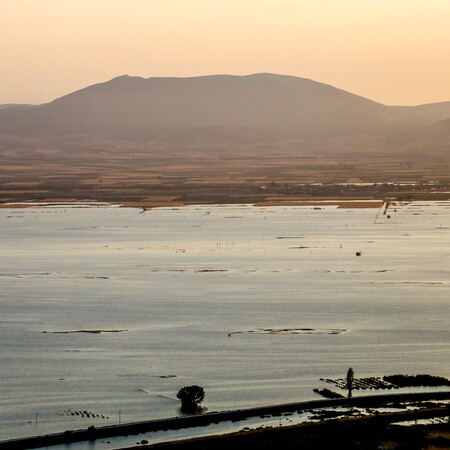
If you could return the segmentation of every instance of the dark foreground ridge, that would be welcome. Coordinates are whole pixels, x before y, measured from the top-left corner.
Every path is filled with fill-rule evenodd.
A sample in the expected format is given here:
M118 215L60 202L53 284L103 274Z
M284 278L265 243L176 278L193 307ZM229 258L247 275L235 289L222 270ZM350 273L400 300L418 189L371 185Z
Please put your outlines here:
M339 399L319 400L267 406L238 410L208 413L204 415L163 419L100 427L91 427L84 429L33 437L10 440L0 442L0 449L14 450L19 449L29 449L98 439L117 436L130 435L163 430L173 430L185 428L204 426L214 423L231 420L236 421L255 416L338 406L373 407L380 407L390 402L398 403L415 401L450 400L450 390L431 393L388 394ZM449 415L448 408L435 411L427 415L423 413L412 411L413 416L401 419L405 416L400 414L395 420L412 420L422 418L423 414L427 417L444 416Z

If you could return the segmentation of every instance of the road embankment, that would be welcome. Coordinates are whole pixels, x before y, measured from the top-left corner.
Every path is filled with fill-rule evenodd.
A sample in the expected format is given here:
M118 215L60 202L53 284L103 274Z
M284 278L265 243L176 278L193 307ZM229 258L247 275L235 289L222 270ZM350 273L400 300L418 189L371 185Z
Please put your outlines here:
M207 413L202 415L153 420L117 425L98 427L91 427L79 430L68 430L64 432L4 441L0 441L0 449L17 450L37 448L99 439L117 436L132 435L149 432L206 426L210 424L226 421L237 421L262 415L272 415L289 412L300 412L313 409L326 408L338 406L343 407L365 407L376 408L392 403L399 404L407 402L416 402L442 400L450 400L450 391L441 391L437 392L409 393L401 394L401 393L355 397L353 398L317 400L265 406L246 409Z

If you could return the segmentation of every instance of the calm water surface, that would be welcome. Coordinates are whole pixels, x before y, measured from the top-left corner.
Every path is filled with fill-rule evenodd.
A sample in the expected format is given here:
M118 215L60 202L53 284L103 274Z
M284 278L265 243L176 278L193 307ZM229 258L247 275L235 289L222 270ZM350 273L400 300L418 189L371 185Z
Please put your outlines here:
M0 439L116 423L121 422L176 416L178 411L177 389L195 383L206 388L205 406L211 411L314 399L313 387L326 387L319 378L343 377L350 365L358 377L397 373L450 375L450 202L419 202L395 207L389 220L379 209L339 209L335 207L256 207L240 205L161 208L143 213L137 208L62 208L0 209L0 372ZM275 331L311 328L310 333L279 333ZM105 330L101 333L76 332ZM262 328L276 333L261 333Z

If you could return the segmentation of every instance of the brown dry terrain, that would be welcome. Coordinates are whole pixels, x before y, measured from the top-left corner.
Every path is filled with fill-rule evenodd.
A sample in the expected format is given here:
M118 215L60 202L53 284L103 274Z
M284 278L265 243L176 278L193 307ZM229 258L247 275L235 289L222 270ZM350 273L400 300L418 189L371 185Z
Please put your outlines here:
M331 199L337 204L350 200L397 198L426 198L449 199L450 161L446 158L430 160L425 156L405 157L400 156L392 157L384 151L368 151L355 157L350 149L335 151L330 157L330 151L310 150L300 148L278 147L210 149L134 146L118 141L106 141L90 142L84 146L68 140L63 143L49 143L47 148L34 148L23 143L3 143L0 147L0 203L34 201L59 201L92 200L123 203L128 206L155 207L160 206L217 203L254 203L263 205L284 204L307 204L311 201ZM379 183L377 187L358 186L344 187L338 183ZM345 207L376 206L364 203L343 204ZM314 183L329 183L335 186L318 186ZM312 184L308 189L298 186L303 183ZM393 185L412 181L415 185ZM384 181L390 184L380 186Z

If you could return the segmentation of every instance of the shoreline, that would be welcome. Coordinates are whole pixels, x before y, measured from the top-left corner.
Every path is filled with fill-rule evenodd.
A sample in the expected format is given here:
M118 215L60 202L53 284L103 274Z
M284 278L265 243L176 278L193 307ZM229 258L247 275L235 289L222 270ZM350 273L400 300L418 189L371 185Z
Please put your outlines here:
M335 206L338 208L381 208L386 204L386 200L382 199L364 198L313 198L303 199L275 198L269 197L257 202L233 202L231 198L224 202L204 202L200 201L178 202L159 202L137 201L130 202L108 201L102 201L86 199L58 199L30 200L0 203L0 209L13 209L43 207L70 207L74 208L93 207L104 207L137 208L147 210L165 207L169 207L176 208L194 206L213 206L242 205L258 207L287 206L309 206L313 207L330 206Z
M345 208L349 209L354 208L372 208L376 209L380 208L385 204L384 200L372 199L353 199L335 200L331 199L321 200L267 200L259 202L241 203L237 203L227 202L223 203L219 202L211 203L189 202L185 203L181 202L173 203L169 202L156 204L145 202L126 202L122 203L79 200L75 199L71 201L37 201L4 203L0 204L0 209L14 209L44 207L69 207L73 208L94 207L105 207L138 208L147 210L165 207L169 207L176 208L194 206L208 206L245 205L257 207L288 206L310 206L314 207L329 206L335 206L338 208Z
M387 204L423 201L450 201L450 192L424 192L406 196L388 194L384 196L307 196L267 194L269 195L217 196L212 195L208 197L194 195L188 199L176 196L169 199L162 199L158 196L141 199L130 199L119 196L109 197L70 197L66 198L58 197L36 198L0 199L0 209L9 208L13 209L41 207L104 207L138 208L148 210L165 207L174 208L189 206L249 205L254 207L293 206L309 206L313 207L330 206L349 209L358 208L380 208Z
M129 173L124 173L97 178L81 177L77 174L67 178L58 177L45 181L45 176L31 178L22 174L15 177L2 179L0 183L0 208L9 205L24 205L28 203L64 203L91 202L117 204L127 207L152 208L197 205L250 204L257 206L304 206L328 203L342 207L356 207L355 203L360 203L360 207L370 207L372 203L394 201L402 202L430 200L450 200L450 178L432 177L421 178L416 176L406 179L399 177L395 180L386 181L386 176L356 179L345 177L337 179L329 176L324 179L306 180L279 179L275 177L273 181L255 178L231 179L220 177L216 174L200 179L191 179L186 173L184 177L158 175L155 179L145 179Z
M259 182L255 179L238 182L215 177L209 178L206 183L198 181L192 183L184 179L159 177L154 182L139 180L130 175L124 178L105 178L88 180L75 178L44 183L37 181L18 180L0 183L4 189L0 191L0 208L11 207L29 207L38 204L99 204L150 209L161 207L174 207L198 205L208 205L243 204L257 206L308 206L335 205L341 208L374 208L391 202L432 201L450 201L450 181L446 179L406 181L406 180L369 182L350 178L345 182L330 179L319 182L268 181L264 180Z

